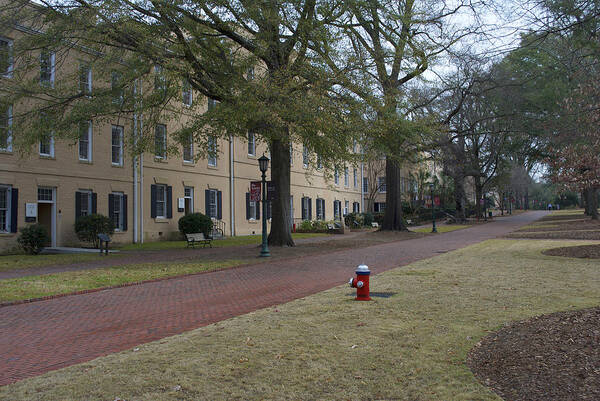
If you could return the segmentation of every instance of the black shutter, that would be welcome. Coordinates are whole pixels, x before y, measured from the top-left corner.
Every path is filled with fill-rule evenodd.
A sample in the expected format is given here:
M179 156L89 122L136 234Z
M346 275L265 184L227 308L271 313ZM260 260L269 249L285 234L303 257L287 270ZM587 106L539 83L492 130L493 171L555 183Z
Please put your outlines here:
M114 212L115 206L114 208L115 196L112 194L108 194L108 217L112 220L110 221L114 221ZM117 229L120 227L114 227Z
M11 233L15 233L17 232L18 218L18 189L16 188L12 188L11 191L11 210L10 231Z
M76 221L81 215L81 192L77 192L79 191L75 192L75 215Z
M260 220L261 211L262 207L262 201L256 203L256 219L259 220Z
M205 190L205 215L209 217L213 217L211 216L210 215L210 206L209 208L210 200L210 190L206 189L208 190Z
M151 218L156 218L157 216L157 186L155 185L151 185Z
M91 201L92 205L91 206L92 210L91 213L93 214L97 214L97 194L95 193L91 193L91 197L92 197Z
M305 199L307 199L303 197L302 196L301 201L302 220L306 220L305 205Z
M169 218L169 219L173 217L172 210L172 186L168 186L166 187L167 193L167 205L166 203L167 209L167 218Z
M246 219L248 220L251 218L250 213L250 193L247 192L246 195Z
M121 210L122 216L122 231L127 231L128 227L128 223L127 204L127 195L122 195L122 212Z
M222 193L221 191L217 191L217 219L220 220L222 219Z
M311 198L307 198L308 206L308 220L312 220L312 200Z
M325 204L325 200L321 198L322 210L323 219L326 220Z

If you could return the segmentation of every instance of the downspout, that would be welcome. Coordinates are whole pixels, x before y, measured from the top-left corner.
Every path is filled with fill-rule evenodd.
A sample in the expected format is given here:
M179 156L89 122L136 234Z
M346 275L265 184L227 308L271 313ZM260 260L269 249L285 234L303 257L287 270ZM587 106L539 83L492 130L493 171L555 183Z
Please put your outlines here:
M234 191L234 150L233 137L231 134L229 137L229 142L230 172L229 176L230 180L230 223L231 221L230 228L230 235L233 236L235 235L235 215L234 198L235 200Z
M364 194L365 196L364 189L364 162L361 162L361 180L360 184L361 192L361 209L362 213L365 213L364 202Z
M138 185L138 158L137 153L133 159L133 210L134 223L133 242L138 243ZM134 113L134 151L138 150L137 149L137 138L138 132L137 119L137 115L138 114Z

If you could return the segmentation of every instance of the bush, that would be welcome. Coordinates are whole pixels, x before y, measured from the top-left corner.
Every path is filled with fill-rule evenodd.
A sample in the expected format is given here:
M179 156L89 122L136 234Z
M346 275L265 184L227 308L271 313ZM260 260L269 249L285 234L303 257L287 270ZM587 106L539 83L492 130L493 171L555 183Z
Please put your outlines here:
M373 215L373 217L374 221L378 223L379 227L380 226L383 224L384 216L384 212L378 212Z
M373 214L369 212L365 213L363 213L363 222L364 226L371 227L374 220Z
M20 229L20 234L17 241L24 251L30 254L37 254L41 252L47 242L50 240L47 233L45 227L39 224L33 224L26 227Z
M361 227L365 225L365 221L364 214L360 213L348 213L344 218L345 224L348 228L352 229Z
M211 218L201 213L192 213L181 217L178 222L178 228L182 235L196 233L203 233L207 238L211 235L213 227L213 223Z
M111 236L114 232L114 223L109 217L99 214L93 214L86 216L78 217L75 223L75 231L79 240L86 242L91 242L95 248L99 248L99 243L98 234L102 233Z
M311 232L313 229L312 221L308 220L303 220L300 224L298 231L305 232Z

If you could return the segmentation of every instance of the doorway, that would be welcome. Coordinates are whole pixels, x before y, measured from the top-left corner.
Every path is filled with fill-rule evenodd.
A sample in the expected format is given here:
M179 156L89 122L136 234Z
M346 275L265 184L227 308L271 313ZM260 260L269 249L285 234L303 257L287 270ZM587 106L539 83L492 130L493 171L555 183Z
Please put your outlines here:
M50 239L46 246L56 247L57 242L56 239L56 205L55 201L56 197L56 188L46 188L40 187L38 190L38 221L40 225L44 226Z

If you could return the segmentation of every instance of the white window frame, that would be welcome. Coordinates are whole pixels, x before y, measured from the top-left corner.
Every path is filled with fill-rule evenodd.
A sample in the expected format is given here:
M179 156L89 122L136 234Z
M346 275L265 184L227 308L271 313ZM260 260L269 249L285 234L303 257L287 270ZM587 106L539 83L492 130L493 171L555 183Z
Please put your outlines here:
M43 49L40 55L40 85L48 85L52 88L54 88L55 80L55 60L56 56L55 52L48 51ZM42 68L43 58L44 54L49 56L50 73L49 80L44 80L42 77Z
M320 198L316 198L316 219L319 220L325 220L324 208L325 204L325 199Z
M191 132L188 137L188 143L185 143L181 146L183 146L183 150L182 154L183 160L186 163L194 163L194 146L193 135ZM186 153L186 149L189 154L187 156Z
M250 221L254 221L259 220L258 215L257 217L258 207L259 207L258 204L259 202L249 200L249 219Z
M80 93L90 97L92 90L92 70L90 64L85 62L81 62L79 68L79 73ZM86 70L85 77L85 81L81 81L83 70Z
M217 197L218 199L217 192L219 192L215 189L209 189L209 206L208 204L209 217L216 219L218 218L218 206L217 201L218 203Z
M9 185L0 185L0 191L6 191L6 203L5 208L0 208L0 212L3 212L5 215L4 228L0 226L0 233L10 233L11 229L11 211L12 187Z
M216 100L211 98L208 98L207 109L209 111L214 110L212 109L216 108Z
M358 172L357 168L353 168L353 184L354 188L357 188L358 186Z
M304 220L311 220L309 219L313 216L309 216L309 199L311 199L307 197L303 197L302 200L302 214L307 218Z
M164 70L163 66L157 64L154 67L155 78L154 85L154 89L161 92L166 93L167 86L166 83L166 78L164 74Z
M155 144L155 159L161 160L165 160L167 156L167 128L165 124L156 124L155 129L154 146Z
M194 187L184 186L184 200L188 199L190 202L191 213L194 213ZM184 213L185 211L185 200L184 202Z
M304 168L308 168L309 162L309 150L307 146L307 145L304 144L303 147L303 151L302 155L303 159L303 166Z
M217 167L217 138L215 137L210 136L208 139L208 161L207 159L208 166L213 167ZM215 154L213 155L209 154L211 153Z
M344 202L344 209L343 216L344 216L348 215L349 211L349 202L350 201L346 200Z
M80 125L80 131L78 151L78 156L80 161L92 162L92 139L93 135L92 121L88 121ZM87 153L87 157L83 158L81 152L82 148L81 145L82 131L83 124L88 124L86 132L87 138L87 145L86 149Z
M348 167L345 167L344 170L344 183L345 187L349 187L349 171Z
M43 157L48 157L53 158L55 154L54 150L54 135L52 132L48 134L49 139L48 141L48 145L49 151L47 152L43 152L41 147L45 144L40 139L39 146L39 155Z
M3 147L1 143L0 146L0 151L8 152L12 152L12 126L13 112L12 105L9 105L6 110L7 115L6 118L6 122L7 124L5 128L6 128L7 132L6 143L6 147Z
M255 76L254 69L254 67L249 67L247 71L247 80L250 81L254 80Z
M337 185L339 185L339 172L337 166L334 171L334 183Z
M369 181L367 177L363 177L363 184L362 182L363 188L363 192L365 193L369 193Z
M122 74L118 71L114 70L111 73L111 91L113 98L112 100L113 104L117 104L121 105L124 101L124 92L122 87L118 87L122 78Z
M248 141L247 139L248 145L248 156L252 156L252 157L256 156L256 137L254 132L250 131L248 133Z
M377 189L379 193L386 193L387 190L386 185L386 177L384 176L377 177L377 184L378 188Z
M124 129L122 126L112 125L111 128L111 164L114 166L123 166L123 143ZM119 133L119 143L115 146L114 140L114 136L115 128ZM116 147L118 147L119 154L118 155L118 161L115 162L114 157L115 153L114 152Z
M113 217L116 211L117 213L116 206L118 204L118 221L117 223L113 220L115 231L119 232L123 231L124 222L123 219L123 214L124 206L123 208L124 196L124 192L112 192L113 198L113 205L115 208L113 211Z
M80 211L81 212L80 216L87 216L91 214L92 214L92 191L88 189L79 189L78 192L82 193L87 195L87 202L85 202L85 214L83 213L84 211L84 202L81 202L81 206Z
M165 219L167 218L167 186L163 184L156 184L156 218L160 218ZM159 213L159 207L162 203L162 213ZM159 195L160 191L162 191L162 199Z
M188 80L184 80L182 84L182 104L188 107L191 107L193 103L193 93L191 84Z
M13 40L5 37L0 36L0 41L7 43L8 51L8 66L6 71L4 72L0 72L0 76L4 77L5 78L12 78L14 67L13 44Z

